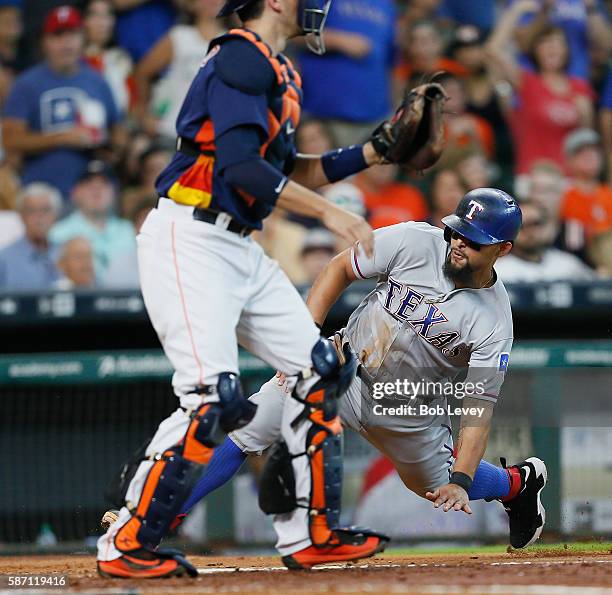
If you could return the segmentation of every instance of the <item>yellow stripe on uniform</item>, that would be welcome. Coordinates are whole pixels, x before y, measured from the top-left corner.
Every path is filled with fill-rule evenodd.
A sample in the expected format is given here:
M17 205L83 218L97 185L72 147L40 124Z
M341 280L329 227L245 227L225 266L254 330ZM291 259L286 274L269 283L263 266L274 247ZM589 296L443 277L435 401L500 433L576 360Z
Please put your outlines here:
M175 182L168 192L168 197L180 204L202 208L208 208L211 202L212 196L210 193L199 189L183 186L177 182Z

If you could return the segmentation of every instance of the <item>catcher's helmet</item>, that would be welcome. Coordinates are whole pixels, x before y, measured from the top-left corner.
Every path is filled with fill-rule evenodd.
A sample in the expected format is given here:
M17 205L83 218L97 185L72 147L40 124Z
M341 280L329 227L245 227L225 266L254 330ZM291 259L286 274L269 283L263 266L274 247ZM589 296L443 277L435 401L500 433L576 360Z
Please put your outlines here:
M223 7L221 9L217 16L220 17L225 17L243 8L255 0L227 0Z
M297 17L299 26L303 34L309 36L307 43L308 47L315 53L320 55L325 52L325 47L323 41L322 34L331 4L332 0L299 0L298 5ZM243 8L256 0L227 0L217 17L225 17Z
M454 214L444 217L441 222L446 225L445 232L445 239L450 242L451 230L478 244L485 245L500 243L506 241L514 241L521 226L522 218L521 211L515 199L502 190L491 188L478 188L467 193L461 200Z

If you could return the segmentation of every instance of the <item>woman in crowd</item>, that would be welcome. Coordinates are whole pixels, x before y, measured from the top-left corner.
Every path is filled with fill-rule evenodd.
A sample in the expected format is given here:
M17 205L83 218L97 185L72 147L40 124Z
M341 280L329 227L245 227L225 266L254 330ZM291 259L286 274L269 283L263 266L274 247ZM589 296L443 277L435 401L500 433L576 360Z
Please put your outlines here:
M85 58L89 65L103 75L112 90L115 101L120 110L125 113L129 109L132 83L131 77L133 66L131 58L127 52L113 43L115 22L116 21L113 6L111 0L91 0L87 3L84 13L84 29L86 38L85 51Z
M581 126L591 126L593 117L593 94L588 84L582 80L568 75L569 51L564 32L557 27L547 26L534 37L529 54L535 70L529 70L520 66L512 49L512 37L517 24L525 13L534 10L534 0L519 0L504 13L486 46L488 58L501 69L515 93L514 103L510 111L510 123L514 140L516 157L515 172L521 177L527 173L534 162L540 159L548 159L565 168L564 158L562 152L563 140L569 132Z
M184 97L207 52L209 42L224 32L224 25L216 17L223 4L223 0L184 0L183 5L193 24L179 24L172 27L168 32L137 65L135 72L135 78L137 93L136 115L146 132L153 136L159 135L173 142L176 136L175 123ZM154 87L153 83L156 79L160 79ZM165 70L163 77L159 78Z

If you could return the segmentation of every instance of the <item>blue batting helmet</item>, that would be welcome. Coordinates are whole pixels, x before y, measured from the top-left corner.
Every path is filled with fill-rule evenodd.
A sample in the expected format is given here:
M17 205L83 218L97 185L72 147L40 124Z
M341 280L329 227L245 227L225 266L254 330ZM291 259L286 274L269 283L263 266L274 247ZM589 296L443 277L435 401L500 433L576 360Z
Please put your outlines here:
M454 214L444 217L441 222L446 225L445 232L445 240L450 241L451 230L478 244L487 245L515 240L522 223L522 216L521 211L515 199L503 191L495 188L478 188L467 193L461 200Z

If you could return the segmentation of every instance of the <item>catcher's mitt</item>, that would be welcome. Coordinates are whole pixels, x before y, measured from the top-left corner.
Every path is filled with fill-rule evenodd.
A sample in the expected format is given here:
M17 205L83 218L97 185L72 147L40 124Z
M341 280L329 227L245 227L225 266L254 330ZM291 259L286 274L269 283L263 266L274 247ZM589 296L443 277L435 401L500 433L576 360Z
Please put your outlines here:
M439 83L429 82L407 91L401 104L392 120L383 122L374 132L370 139L377 153L383 157L385 163L395 163L412 170L422 171L434 165L439 158L444 147L443 108L447 96L443 88Z

